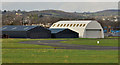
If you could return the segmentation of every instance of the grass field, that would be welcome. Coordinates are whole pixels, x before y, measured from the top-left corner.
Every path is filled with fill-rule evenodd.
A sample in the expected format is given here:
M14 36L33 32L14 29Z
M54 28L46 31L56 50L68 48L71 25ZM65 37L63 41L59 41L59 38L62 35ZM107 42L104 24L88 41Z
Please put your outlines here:
M118 61L117 56L118 58L117 54L117 51L112 51L114 50L109 51L105 51L89 50L67 50L59 49L55 51L54 49L3 49L3 63L99 63L97 62L106 63L116 63L118 62L117 59Z
M39 45L29 44L23 44L18 42L26 41L39 40L37 39L3 39L2 42L3 43L2 47L3 49L8 48L16 48L14 49L19 48L54 48L50 46Z
M85 45L90 45L103 46L118 46L118 39L86 39L88 40L84 39L76 39L76 40L62 41L62 43L74 44ZM99 41L99 44L97 44L97 41Z
M55 48L51 46L40 45L28 44L24 44L18 43L23 41L40 40L48 40L48 39L3 39L2 48L3 48L2 51L3 56L2 61L4 63L118 63L118 50L76 50L68 49L70 50L66 49L67 50L63 49L44 49L47 48ZM87 44L89 45L93 45L96 43L92 41L89 40L100 40L100 43L105 41L105 45L104 43L103 46L116 46L118 45L117 41L113 39L104 39L106 40L102 39L80 39L76 38L78 39L63 39L65 40L69 40L67 41L62 41L68 44L68 42L72 42L69 44L75 43L73 44L77 44L78 42L83 45L83 42L86 46ZM53 40L58 40L60 39L51 39ZM44 48L42 49L36 49L38 48ZM107 40L109 44L107 45ZM49 41L50 40L51 40L50 38ZM62 38L61 40L63 40ZM115 41L115 45L114 43ZM90 43L92 44L89 44Z

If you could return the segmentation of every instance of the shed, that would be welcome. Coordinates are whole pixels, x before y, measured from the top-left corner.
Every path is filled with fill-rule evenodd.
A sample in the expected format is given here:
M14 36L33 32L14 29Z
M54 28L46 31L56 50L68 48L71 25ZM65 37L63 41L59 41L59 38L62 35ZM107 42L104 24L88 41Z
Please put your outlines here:
M58 28L56 29L61 28L67 28L78 33L79 33L79 38L104 38L104 34L102 26L96 21L94 20L76 20L78 21L72 20L74 21L59 21L53 24L50 28L51 29L55 28L53 29Z
M43 27L39 26L23 26L15 25L17 26L12 25L10 26L4 26L1 28L0 29L2 31L2 35L6 36L4 35L6 35L10 38L50 38L51 36L51 31Z
M50 30L52 35L50 36L53 38L78 38L79 36L80 35L76 32L66 28L60 28L62 29L59 28L57 29L48 29Z

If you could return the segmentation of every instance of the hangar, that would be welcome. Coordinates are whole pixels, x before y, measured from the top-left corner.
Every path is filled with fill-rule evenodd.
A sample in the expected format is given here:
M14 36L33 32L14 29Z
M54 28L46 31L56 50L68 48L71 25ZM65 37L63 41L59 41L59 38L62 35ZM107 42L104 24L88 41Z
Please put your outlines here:
M66 28L60 28L62 29L58 28L60 29L49 29L51 32L51 37L54 38L78 38L78 35L80 35L76 32Z
M101 26L97 21L93 20L80 20L78 21L59 21L53 24L50 28L51 29L55 29L53 28L57 29L62 28L67 28L78 33L79 33L79 37L82 38L104 38L103 28Z
M0 28L0 31L2 31L2 35L4 36L7 35L7 37L12 38L50 38L51 36L51 31L50 31L47 29L43 27L39 26L16 26L18 25L14 26L13 25L11 26L2 26L4 27Z

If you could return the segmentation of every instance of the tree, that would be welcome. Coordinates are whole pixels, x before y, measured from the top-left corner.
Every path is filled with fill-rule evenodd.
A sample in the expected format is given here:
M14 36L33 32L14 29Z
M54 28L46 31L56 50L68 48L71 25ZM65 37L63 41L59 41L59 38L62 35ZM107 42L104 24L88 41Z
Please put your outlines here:
M16 12L20 13L22 11L20 9Z
M44 16L42 15L38 15L39 18L40 16L40 18Z
M8 11L5 10L2 12L6 13Z

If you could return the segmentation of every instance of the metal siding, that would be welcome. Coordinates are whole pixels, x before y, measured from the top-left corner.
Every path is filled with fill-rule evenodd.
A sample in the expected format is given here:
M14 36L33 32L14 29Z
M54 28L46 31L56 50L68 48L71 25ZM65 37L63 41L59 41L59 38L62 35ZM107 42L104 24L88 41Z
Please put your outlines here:
M57 33L66 29L68 28L60 28L62 29L58 28L60 29L56 28L54 29L48 29L52 32L50 33Z
M8 29L10 29L14 27L21 27L21 29L15 30L8 30L6 29L7 30L2 30L3 34L7 34L10 38L50 38L51 36L51 32L47 29L43 27L39 26L9 26L12 27ZM24 30L23 31L24 27L31 27L26 30ZM7 27L9 27L8 25Z
M64 30L58 33L57 33L53 35L57 38L78 38L78 35L80 35L76 32L74 32L68 29Z
M49 33L44 32L46 33L40 32L41 33L37 32L32 33L30 34L30 38L49 38L51 37L47 34Z
M31 38L51 38L51 33L48 29L41 27L36 27L34 28L28 31L30 32L28 34L30 35L27 35Z
M27 38L27 35L25 31L3 31L2 34L6 34L11 38Z
M38 26L21 26L17 25L19 26L15 25L17 26L3 26L1 30L0 28L0 30L5 31L26 31L34 28Z

